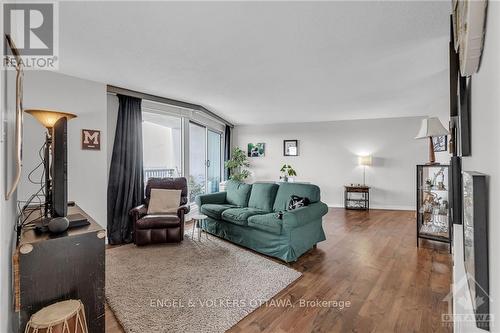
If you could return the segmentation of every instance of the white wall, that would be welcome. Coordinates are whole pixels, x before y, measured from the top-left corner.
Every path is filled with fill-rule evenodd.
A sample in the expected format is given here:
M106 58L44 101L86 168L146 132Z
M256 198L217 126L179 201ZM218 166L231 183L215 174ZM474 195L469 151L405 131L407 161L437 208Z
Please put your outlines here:
M15 145L14 133L15 129L15 72L11 71L6 72L2 70L0 82L1 109L0 130L0 332L12 332L17 331L17 326L13 309L12 276L12 256L15 243L15 234L14 229L16 218L16 205L17 193L15 193L9 201L5 201L5 194L11 186L14 175L15 167L14 149Z
M233 143L246 151L248 143L264 142L266 146L265 157L259 158L250 158L252 177L251 181L261 181L278 180L280 174L279 170L284 163L291 164L298 173L296 180L314 183L321 187L322 200L330 206L343 206L343 185L362 182L362 167L357 165L357 156L369 154L373 155L373 166L366 169L366 182L371 188L371 207L376 208L401 209L415 209L415 164L426 162L428 145L426 140L415 140L422 118L418 117L400 118L342 121L315 123L266 125L260 126L235 126ZM283 139L299 139L299 157L283 157Z
M463 169L467 171L477 171L489 175L489 273L491 305L491 313L496 318L491 327L491 332L500 332L500 262L499 258L500 248L500 223L500 214L499 210L500 196L500 160L498 150L500 142L500 21L496 18L500 18L500 2L494 1L488 1L488 15L485 40L481 66L479 72L472 76L471 124L472 156L463 158ZM463 250L458 245L453 251L460 254ZM463 265L463 261L455 261L456 265ZM462 237L459 233L455 237Z
M101 83L81 79L52 72L40 71L30 71L25 73L24 86L24 105L25 109L38 108L58 110L76 114L77 118L68 121L68 200L74 201L100 224L104 227L106 226L107 207L107 181L108 177L107 160L107 114L106 85ZM37 190L37 186L28 182L27 175L39 163L38 150L44 142L45 129L31 115L25 115L24 138L24 157L22 181L19 191L20 200L28 198L31 194ZM81 129L92 129L101 131L101 151L81 150ZM41 174L37 172L35 178Z

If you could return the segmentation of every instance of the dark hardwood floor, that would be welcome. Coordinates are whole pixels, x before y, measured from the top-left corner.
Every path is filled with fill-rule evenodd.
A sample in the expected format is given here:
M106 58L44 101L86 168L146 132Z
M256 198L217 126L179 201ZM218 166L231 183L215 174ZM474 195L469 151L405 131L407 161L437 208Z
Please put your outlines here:
M453 328L442 324L441 315L448 312L448 304L443 300L450 290L452 267L451 257L445 244L421 241L420 249L416 247L415 213L411 211L372 210L368 212L331 209L323 222L327 239L290 266L302 272L301 278L274 297L275 300L289 300L294 306L279 307L270 302L268 306L262 306L242 320L229 331L233 333L264 332L451 332ZM124 332L110 309L106 306L106 332ZM316 303L306 307L301 306L302 301L350 301L350 306L340 309L330 302L329 306L320 306Z

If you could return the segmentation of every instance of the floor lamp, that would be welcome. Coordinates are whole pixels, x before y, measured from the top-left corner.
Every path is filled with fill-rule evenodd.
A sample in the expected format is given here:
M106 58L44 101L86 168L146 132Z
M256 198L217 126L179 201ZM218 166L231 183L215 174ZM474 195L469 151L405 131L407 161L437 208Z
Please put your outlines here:
M358 164L362 166L363 166L363 186L366 186L365 180L366 178L366 167L372 165L372 156L359 156L358 159Z
M24 111L31 115L41 123L47 130L45 135L44 156L43 161L45 180L45 195L44 216L47 218L51 208L52 199L51 192L52 185L51 170L51 165L50 161L51 155L53 131L53 127L56 122L63 117L65 117L69 120L77 117L74 114L56 111L39 109L29 109Z

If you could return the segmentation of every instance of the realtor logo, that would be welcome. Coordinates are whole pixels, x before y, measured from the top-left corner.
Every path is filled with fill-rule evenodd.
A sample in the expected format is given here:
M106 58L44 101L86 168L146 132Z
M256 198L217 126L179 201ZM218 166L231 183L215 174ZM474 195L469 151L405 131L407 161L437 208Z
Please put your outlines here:
M3 32L4 36L9 36L15 47L19 58L15 57L13 52L9 46L5 42L3 53L4 59L3 64L5 68L15 68L20 61L24 69L57 69L58 41L58 10L57 3L53 2L42 2L32 3L22 2L20 3L3 3Z
M442 313L442 322L444 326L450 325L457 325L465 331L474 329L476 327L488 330L490 323L494 321L494 316L489 313L489 306L493 301L486 291L482 287L474 278L471 274L467 273L460 280L453 284L450 291L443 300L448 303L448 313ZM471 295L468 288L471 287L476 291L474 299L471 299Z

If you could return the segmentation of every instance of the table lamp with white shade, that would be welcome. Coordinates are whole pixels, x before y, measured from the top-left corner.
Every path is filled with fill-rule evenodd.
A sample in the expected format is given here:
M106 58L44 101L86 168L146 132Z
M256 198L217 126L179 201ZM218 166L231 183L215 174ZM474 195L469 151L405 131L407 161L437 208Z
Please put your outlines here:
M422 139L429 138L429 160L428 165L439 164L435 162L435 155L433 142L432 138L449 134L449 131L445 128L437 117L430 117L422 120L421 127L415 139Z
M365 180L366 166L371 166L372 164L372 156L368 155L369 156L358 156L358 164L361 166L363 166L363 186L365 186Z

